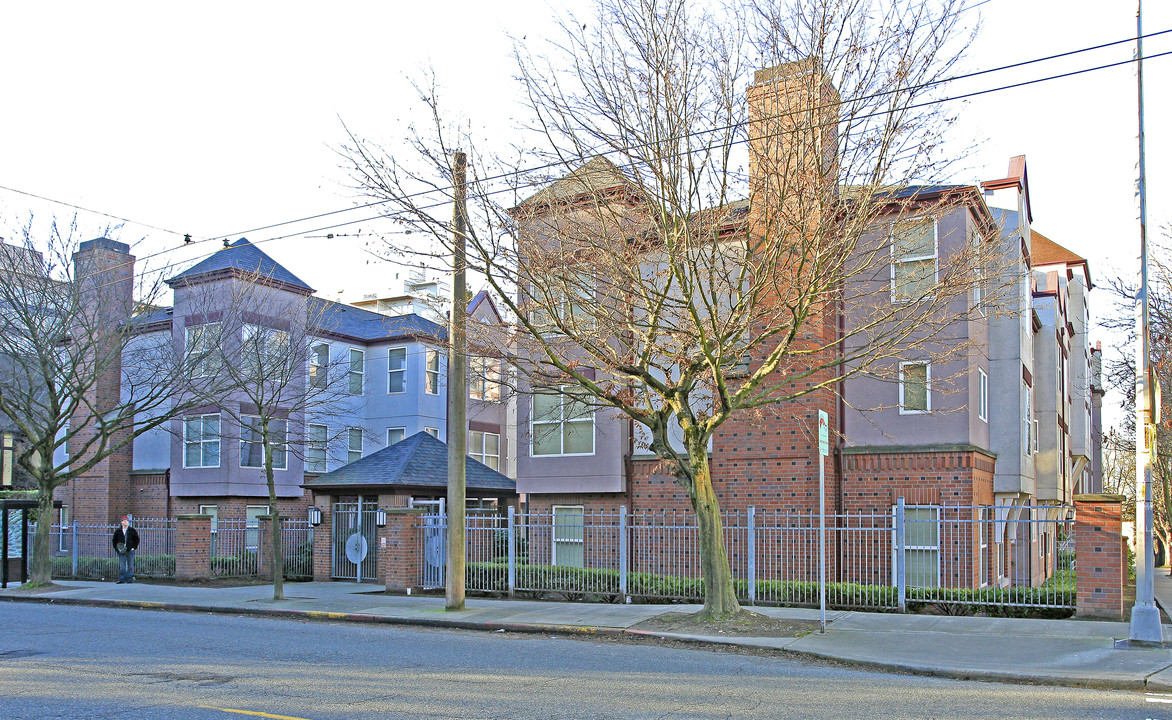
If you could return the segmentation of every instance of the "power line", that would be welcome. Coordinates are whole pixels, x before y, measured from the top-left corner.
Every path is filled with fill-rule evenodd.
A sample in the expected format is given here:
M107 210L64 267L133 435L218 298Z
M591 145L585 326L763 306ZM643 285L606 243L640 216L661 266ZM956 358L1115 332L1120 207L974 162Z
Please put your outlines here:
M127 223L152 229L179 236L183 236L184 234L165 228L137 221L111 214L87 208L64 201L46 197L44 196L10 187L0 186L0 190L3 190L74 209Z
M1129 64L1136 62L1135 57L1124 60L952 96L930 100L910 105L902 109L915 109L1070 77ZM855 102L879 98L897 92L906 92L954 81L1074 55L1134 41L1135 37L1120 40L990 69L978 71L905 88L885 91L850 101ZM256 245L386 218L381 214L355 220L321 226L313 229L280 235L250 242ZM251 230L259 231L386 204L392 200L388 199L268 225ZM505 179L566 165L572 158L565 159L483 178L478 181L484 183ZM234 233L200 240L177 247L167 248L138 259L147 260L176 251L182 248L231 237ZM742 123L734 123L726 126L711 128L682 135L677 140L736 128ZM404 195L396 200L406 200L450 190L446 185ZM485 191L480 196L487 197L514 191L515 187L505 187L498 190ZM446 199L416 208L422 211L445 206L451 201ZM854 116L853 120L861 120L888 114L886 109L867 114ZM814 111L840 106L848 101L837 101L813 109ZM1172 55L1172 50L1145 56L1146 60ZM1172 33L1172 29L1145 34L1145 38ZM782 119L798 110L774 115L764 120ZM196 257L197 261L214 255L217 250ZM577 154L571 160L580 161L585 160L586 154ZM748 139L733 140L730 144L744 144ZM611 151L631 151L634 147L612 149ZM620 168L633 166L631 162L615 166Z

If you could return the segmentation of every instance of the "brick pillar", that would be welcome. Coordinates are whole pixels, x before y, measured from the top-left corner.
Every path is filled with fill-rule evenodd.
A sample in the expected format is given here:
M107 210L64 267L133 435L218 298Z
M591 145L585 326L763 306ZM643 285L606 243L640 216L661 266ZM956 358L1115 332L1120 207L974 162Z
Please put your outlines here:
M314 505L320 509L322 514L322 522L313 528L313 580L321 582L330 581L332 576L332 559L331 555L332 547L332 510L330 501L328 497L314 497Z
M175 556L175 579L182 581L206 579L210 577L211 529L211 516L198 514L181 514L176 517Z
M1123 588L1127 575L1121 524L1121 505L1124 496L1101 494L1075 495L1076 516L1074 529L1076 549L1077 617L1122 620L1124 615Z
M262 515L257 517L258 523L257 578L271 580L273 576L273 550L271 538L271 515Z
M387 514L387 523L385 527L379 528L376 543L376 550L379 554L378 571L378 581L385 586L388 592L405 592L418 586L420 578L423 559L419 520L425 512L421 509L388 509Z

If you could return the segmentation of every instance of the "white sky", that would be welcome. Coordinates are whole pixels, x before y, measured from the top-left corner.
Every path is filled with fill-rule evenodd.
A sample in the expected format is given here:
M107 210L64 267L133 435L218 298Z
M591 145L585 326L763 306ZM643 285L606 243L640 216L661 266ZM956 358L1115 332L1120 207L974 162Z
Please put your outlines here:
M550 33L550 6L588 8L585 0L513 0L507 3L434 0L423 3L376 2L282 3L37 2L0 4L0 67L4 68L4 110L0 117L0 185L201 238L231 233L351 206L355 201L334 149L344 140L340 117L356 132L395 148L417 99L407 80L432 64L454 110L485 125L486 136L509 127L515 87L508 32L532 42ZM961 118L958 141L984 141L955 183L1004 177L1010 155L1027 155L1036 230L1091 260L1092 278L1136 270L1139 241L1134 187L1137 157L1136 86L1133 65L976 97L955 107ZM984 69L1131 37L1135 31L1135 3L1127 0L988 0L968 12L983 17L983 32L968 54L967 69ZM332 240L293 238L264 243L262 248L324 295L348 299L393 286L393 270L369 261L360 238L339 237ZM1172 55L1145 63L1150 234L1172 221ZM984 89L1131 58L1131 44L959 83L948 94ZM73 210L0 189L0 237L31 210L41 217L70 215ZM179 245L180 236L129 223L119 236L141 257ZM1145 31L1172 30L1172 1L1145 1ZM247 234L253 241L369 215L360 212L286 228ZM217 242L156 258L179 264L219 247ZM1172 50L1172 33L1145 42L1146 55ZM99 230L108 220L81 212L82 223ZM349 234L377 226L360 224L333 231Z

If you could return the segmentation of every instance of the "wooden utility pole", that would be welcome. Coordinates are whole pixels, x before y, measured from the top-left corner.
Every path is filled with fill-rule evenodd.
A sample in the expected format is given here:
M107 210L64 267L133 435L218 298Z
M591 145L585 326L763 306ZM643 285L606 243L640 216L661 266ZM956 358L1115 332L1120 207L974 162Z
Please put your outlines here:
M466 426L467 386L465 357L466 353L466 270L465 247L466 219L466 154L458 150L454 155L452 171L452 182L454 193L453 232L453 298L450 313L449 331L450 347L447 379L447 437L448 459L447 490L447 528L446 609L450 611L461 610L465 608L466 526L466 459L467 433Z

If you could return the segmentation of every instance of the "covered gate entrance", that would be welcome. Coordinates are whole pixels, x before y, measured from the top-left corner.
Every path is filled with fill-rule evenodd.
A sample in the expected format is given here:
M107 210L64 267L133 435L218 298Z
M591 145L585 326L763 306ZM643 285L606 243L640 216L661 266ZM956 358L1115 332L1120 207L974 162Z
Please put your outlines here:
M341 498L333 507L332 564L331 578L360 582L377 580L376 527L377 497L359 496L355 499L351 498Z

